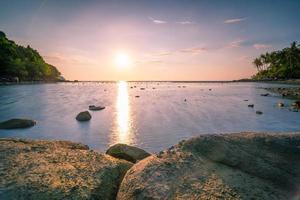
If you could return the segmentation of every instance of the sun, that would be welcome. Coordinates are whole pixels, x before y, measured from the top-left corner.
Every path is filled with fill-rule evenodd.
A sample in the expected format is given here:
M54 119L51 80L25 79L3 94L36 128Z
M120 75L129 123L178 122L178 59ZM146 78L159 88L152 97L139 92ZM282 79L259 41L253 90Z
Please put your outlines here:
M130 59L129 55L125 53L120 53L116 55L115 58L115 62L117 67L121 68L125 68L129 66L131 62Z

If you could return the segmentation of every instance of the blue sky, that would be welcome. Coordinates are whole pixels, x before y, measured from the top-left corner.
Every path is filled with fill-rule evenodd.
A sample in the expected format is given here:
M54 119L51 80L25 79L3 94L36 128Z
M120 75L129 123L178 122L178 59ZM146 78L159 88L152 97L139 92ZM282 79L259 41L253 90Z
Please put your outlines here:
M21 1L11 0L0 0L0 30L4 31L10 38L23 45L29 44L43 55L46 61L57 66L67 79L92 80L116 80L120 79L133 80L227 80L243 78L251 76L256 71L250 62L261 53L279 49L289 45L293 41L300 41L300 11L300 1L296 0L284 1L275 0L249 1L204 1L180 0L159 1L125 0L120 1L58 0L44 1L32 0ZM121 69L115 66L115 56L120 53L127 56L131 65Z

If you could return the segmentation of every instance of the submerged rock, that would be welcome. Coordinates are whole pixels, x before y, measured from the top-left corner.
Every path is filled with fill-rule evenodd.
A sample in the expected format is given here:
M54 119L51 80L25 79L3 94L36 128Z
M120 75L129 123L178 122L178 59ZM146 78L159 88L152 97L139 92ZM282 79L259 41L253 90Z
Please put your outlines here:
M300 101L296 101L292 103L292 107L297 108L295 109L300 109Z
M300 134L289 134L239 133L241 134L213 135L205 135L185 141L181 142L177 145L157 155L153 155L135 164L126 174L119 189L117 200L158 199L255 199L273 200L286 199L299 199L300 171Z
M264 113L263 112L258 110L257 112L256 110L256 114L260 115Z
M26 128L34 126L37 123L33 120L29 119L19 119L15 118L17 119L11 119L6 121L0 122L0 129L11 129Z
M261 94L261 96L269 96L271 94L268 93L264 93L266 94Z
M100 106L90 105L89 108L89 110L93 111L97 111L105 109L105 107Z
M88 146L78 143L63 141L37 141L18 139L3 139L0 139L0 172L1 176L0 187L0 199L87 199L115 199L119 185L126 171L133 165L129 162L116 159L108 155L103 154L88 150Z
M76 116L76 120L81 121L89 121L91 118L91 116L89 112L87 111L83 111L85 112L81 112Z
M122 159L135 163L140 160L141 160L151 155L152 154L150 154L142 149L124 144L116 144L112 146L106 151L106 155L107 154L116 158Z
M266 88L268 91L282 95L282 97L294 98L299 99L300 95L300 88L298 87L292 87L282 88L278 87L280 88L272 87L274 88Z

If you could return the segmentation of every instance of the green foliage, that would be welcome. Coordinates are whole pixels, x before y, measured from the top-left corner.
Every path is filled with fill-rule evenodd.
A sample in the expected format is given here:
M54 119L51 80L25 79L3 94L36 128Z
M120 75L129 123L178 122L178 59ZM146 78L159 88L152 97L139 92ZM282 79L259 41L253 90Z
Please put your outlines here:
M58 80L60 73L55 67L45 62L38 52L29 46L25 47L18 45L13 41L8 40L5 34L0 31L0 78L7 78L18 77L21 81L44 80Z
M262 54L259 58L255 58L253 62L254 66L257 68L258 72L257 74L252 77L252 78L256 80L271 79L291 79L296 78L296 79L300 78L300 45L295 42L293 42L290 47L284 48L283 50L279 51L275 51L270 53Z

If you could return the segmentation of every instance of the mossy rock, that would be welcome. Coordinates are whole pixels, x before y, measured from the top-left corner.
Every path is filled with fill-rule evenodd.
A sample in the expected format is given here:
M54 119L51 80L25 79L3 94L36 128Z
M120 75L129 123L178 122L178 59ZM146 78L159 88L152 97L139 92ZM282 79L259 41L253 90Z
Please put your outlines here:
M106 155L107 154L116 158L122 159L135 163L138 161L143 159L151 155L151 154L147 152L142 149L124 144L116 144L112 146L106 151Z
M79 121L88 121L92 118L91 114L87 111L83 111L85 112L81 112L76 116L76 120Z
M33 120L29 119L19 119L15 118L17 119L12 119L2 122L0 122L0 129L13 129L26 128L34 126L37 123Z

